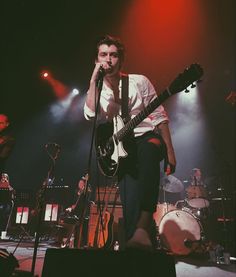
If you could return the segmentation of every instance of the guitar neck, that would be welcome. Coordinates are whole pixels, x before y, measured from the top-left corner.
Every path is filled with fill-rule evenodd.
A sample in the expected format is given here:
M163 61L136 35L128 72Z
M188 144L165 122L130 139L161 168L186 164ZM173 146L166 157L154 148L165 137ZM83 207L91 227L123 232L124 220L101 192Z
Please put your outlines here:
M117 139L120 141L127 135L139 124L150 114L159 106L168 98L169 98L170 94L168 90L165 90L156 98L150 103L140 112L133 118L127 122L123 128L121 129L115 134Z

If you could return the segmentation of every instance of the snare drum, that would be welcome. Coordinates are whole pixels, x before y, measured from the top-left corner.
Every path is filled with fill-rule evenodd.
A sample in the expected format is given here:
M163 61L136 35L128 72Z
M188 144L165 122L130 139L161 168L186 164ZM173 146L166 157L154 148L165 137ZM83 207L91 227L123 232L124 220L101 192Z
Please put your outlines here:
M172 210L175 210L176 209L175 205L165 202L163 203L158 203L156 207L156 211L153 215L153 217L156 223L156 226L159 226L161 220L164 215L168 212Z
M188 198L187 201L189 206L199 209L209 207L209 202L207 199L207 192L203 185L191 185L186 189Z
M174 254L179 255L186 255L193 251L193 247L189 247L186 243L186 241L195 241L200 240L201 237L202 227L200 223L195 216L188 212L183 210L174 210L169 212L164 215L160 222L159 229L159 234L161 242L168 250Z

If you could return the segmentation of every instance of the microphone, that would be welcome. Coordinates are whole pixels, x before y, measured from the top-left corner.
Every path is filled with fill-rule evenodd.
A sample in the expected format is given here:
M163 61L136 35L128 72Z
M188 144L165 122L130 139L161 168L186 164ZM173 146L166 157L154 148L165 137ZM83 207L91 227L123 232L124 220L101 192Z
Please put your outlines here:
M105 69L101 66L100 66L97 76L97 81L96 79L97 83L98 85L98 83L103 81L103 78L105 74Z

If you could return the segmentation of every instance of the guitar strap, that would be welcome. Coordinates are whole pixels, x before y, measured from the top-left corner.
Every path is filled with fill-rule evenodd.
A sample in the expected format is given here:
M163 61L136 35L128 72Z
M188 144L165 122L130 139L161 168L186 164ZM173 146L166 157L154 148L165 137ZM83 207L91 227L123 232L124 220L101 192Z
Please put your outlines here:
M126 75L122 75L122 84L121 93L122 97L121 102L121 115L122 117L125 121L129 119L128 106L128 99L129 83L129 79L128 74L124 74Z

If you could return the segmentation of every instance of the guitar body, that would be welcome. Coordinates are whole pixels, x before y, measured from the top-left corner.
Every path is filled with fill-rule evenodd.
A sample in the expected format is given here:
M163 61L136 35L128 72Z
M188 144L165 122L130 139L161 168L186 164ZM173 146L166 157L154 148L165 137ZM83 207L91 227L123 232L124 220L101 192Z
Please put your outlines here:
M88 246L91 248L104 248L109 249L111 246L113 242L113 235L114 237L113 230L114 216L107 210L103 212L102 218L102 222L101 224L100 214L97 208L97 206L93 207L92 205L90 216L88 230ZM102 226L103 223L103 228Z
M119 165L119 159L124 158L128 155L123 146L123 143L117 139L112 135L116 133L124 127L124 123L121 117L117 115L117 116L113 118L113 123L108 122L101 124L97 127L96 134L95 145L97 153L98 164L101 171L105 176L112 177L116 175Z
M99 220L99 215L98 217L98 221L97 228L94 240L94 244L93 244L95 248L108 248L108 243L111 239L110 236L112 233L109 226L111 226L112 222L111 221L111 216L109 212L107 211L105 211L103 217L103 226L102 226L100 221ZM109 237L109 241L108 239Z
M114 238L113 227L114 229L114 215L110 213L109 214L109 221L107 222L107 226L106 226L108 234L107 239L105 246L106 249L110 249L112 246Z

